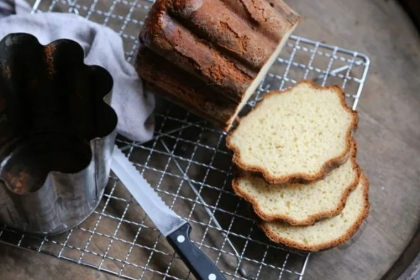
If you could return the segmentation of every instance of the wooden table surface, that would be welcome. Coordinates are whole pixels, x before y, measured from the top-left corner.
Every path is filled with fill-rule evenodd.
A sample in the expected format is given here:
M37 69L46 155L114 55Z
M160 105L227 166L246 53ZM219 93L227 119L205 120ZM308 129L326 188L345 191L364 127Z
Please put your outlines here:
M295 34L365 53L371 58L371 68L358 109L360 116L360 123L356 138L359 144L359 162L366 172L371 182L371 213L362 234L355 243L344 251L334 250L311 256L307 274L304 279L379 279L394 264L419 227L420 213L420 144L420 38L412 23L401 8L395 1L373 0L325 0L321 1L289 0L289 4L302 15L302 21ZM22 250L0 244L0 279L118 279L104 273L42 254Z

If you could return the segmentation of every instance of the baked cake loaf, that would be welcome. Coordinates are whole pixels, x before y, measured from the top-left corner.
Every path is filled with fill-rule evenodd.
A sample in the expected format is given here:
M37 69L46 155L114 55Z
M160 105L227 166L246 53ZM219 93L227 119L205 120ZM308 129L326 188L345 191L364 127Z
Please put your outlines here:
M355 234L368 214L370 205L368 200L369 184L368 180L362 172L359 183L356 189L351 193L341 214L332 218L320 221L310 226L292 226L285 223L277 222L263 222L262 227L268 237L275 242L296 250L314 252L331 248L347 241Z
M358 115L346 105L344 92L338 86L326 87L320 87L309 81L304 81L285 91L274 91L265 95L262 101L247 115L240 122L237 128L232 131L227 137L226 144L234 153L233 162L244 170L261 173L268 182L274 184L289 182L311 182L321 179L330 171L348 160L352 144L352 133L358 122Z
M281 185L269 184L262 178L249 172L239 172L233 182L233 190L240 196L251 202L256 214L263 220L268 221L281 220L293 225L309 225L321 219L335 216L341 213L349 195L358 184L360 175L360 170L356 162L356 143L354 142L352 151L352 155L346 163L335 169L328 174L325 179L308 184L287 184Z
M140 45L136 59L137 71L140 77L159 94L200 116L215 123L225 130L229 130L236 117L278 56L284 44L299 22L299 16L281 0L157 0L149 12L139 36Z

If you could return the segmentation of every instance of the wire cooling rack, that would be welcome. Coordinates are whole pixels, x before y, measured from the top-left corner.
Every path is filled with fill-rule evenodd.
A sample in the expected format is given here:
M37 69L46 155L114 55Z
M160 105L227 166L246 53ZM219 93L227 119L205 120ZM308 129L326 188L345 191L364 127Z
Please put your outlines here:
M229 279L302 279L308 266L309 254L298 254L285 251L280 247L270 242L259 229L249 205L235 195L231 188L231 153L225 148L225 134L205 121L164 100L158 100L156 111L156 130L154 140L141 144L118 137L117 144L122 147L139 170L164 199L178 214L186 218L193 226L192 239L218 266ZM17 232L8 228L0 227L0 241L6 243L51 255L130 279L192 279L193 277L142 210L115 176L111 175L110 182L99 207L83 224L64 234L58 236L41 238ZM345 88L349 105L356 109L369 68L369 58L362 54L299 37L292 36L246 108L251 109L266 91L278 89L283 89L303 79L313 80L322 85L337 84ZM76 13L91 20L111 27L123 37L127 60L131 61L137 48L137 35L153 1L149 0L77 0L71 1L37 0L33 5L33 13L48 11Z

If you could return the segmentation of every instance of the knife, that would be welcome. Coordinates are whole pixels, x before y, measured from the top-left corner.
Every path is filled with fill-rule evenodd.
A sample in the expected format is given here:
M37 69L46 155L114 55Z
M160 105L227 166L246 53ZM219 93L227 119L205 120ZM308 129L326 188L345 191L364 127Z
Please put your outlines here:
M114 145L113 158L111 168L119 178L156 226L165 237L193 274L197 279L210 280L221 280L225 278L214 263L197 247L193 244L190 238L191 227L189 223L178 215L168 207L154 190L116 145Z

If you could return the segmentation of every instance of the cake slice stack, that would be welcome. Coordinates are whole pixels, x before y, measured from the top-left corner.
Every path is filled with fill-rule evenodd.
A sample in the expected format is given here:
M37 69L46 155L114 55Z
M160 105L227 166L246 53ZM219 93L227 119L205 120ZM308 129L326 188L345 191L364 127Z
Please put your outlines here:
M352 136L358 122L357 114L346 105L344 92L338 87L320 87L311 82L303 81L290 89L268 93L255 109L242 119L239 124L227 137L227 146L234 151L234 162L238 168L233 184L234 191L252 204L255 211L262 221L262 228L270 239L294 249L309 251L323 250L342 243L351 238L367 215L369 207L368 194L368 181L356 161L357 145Z

